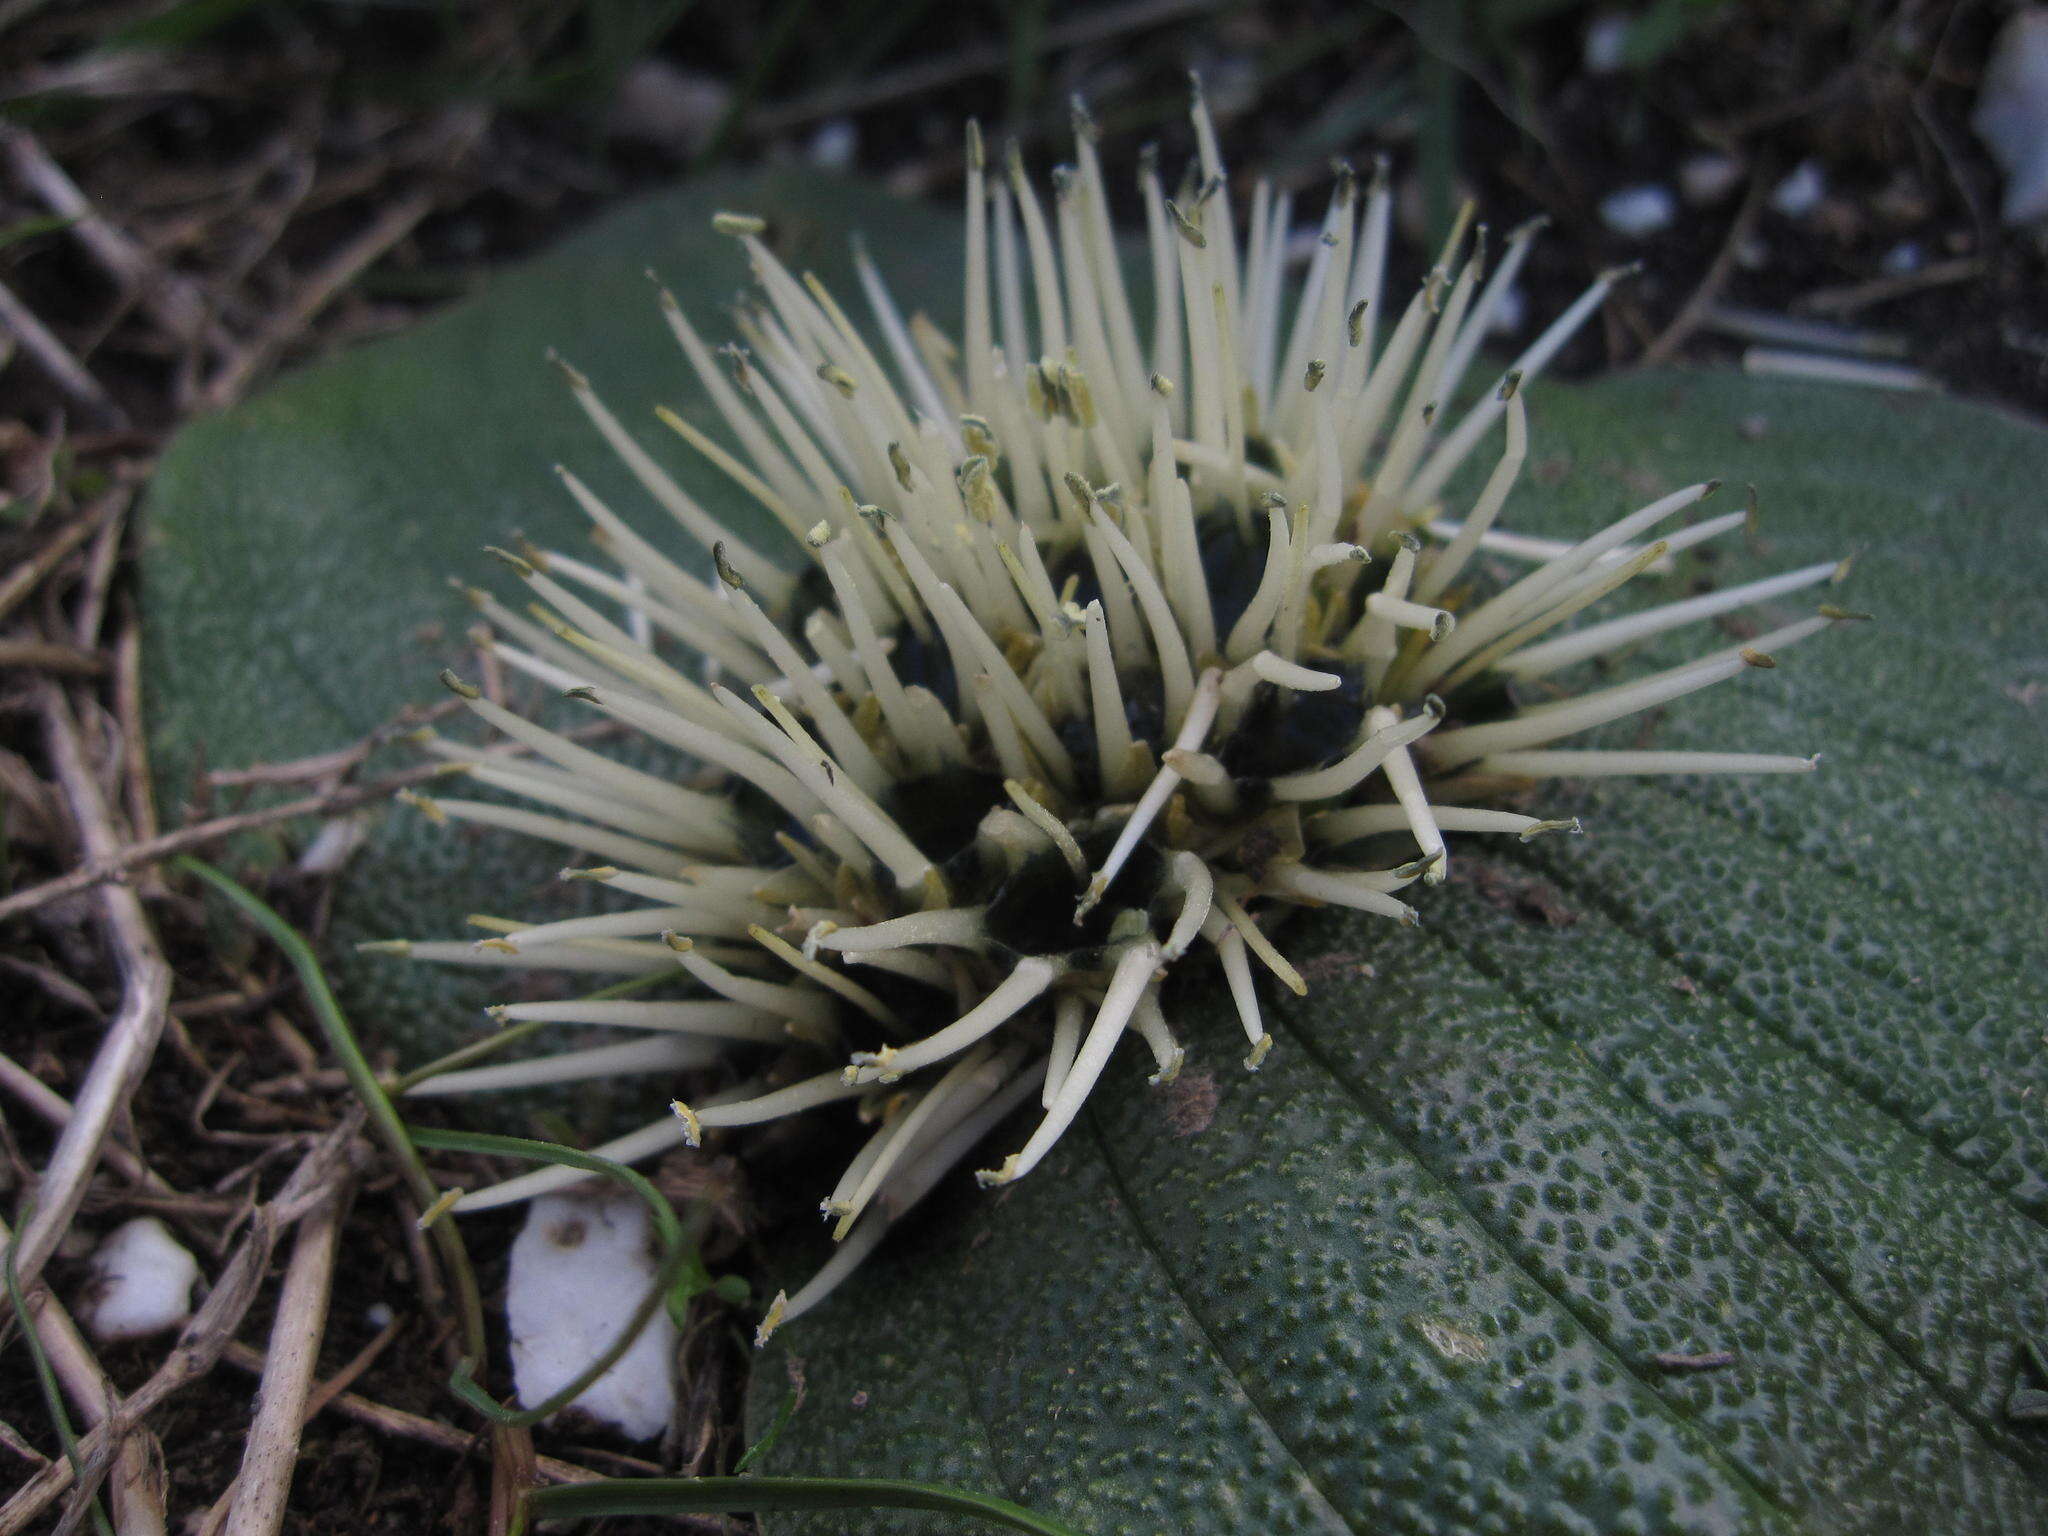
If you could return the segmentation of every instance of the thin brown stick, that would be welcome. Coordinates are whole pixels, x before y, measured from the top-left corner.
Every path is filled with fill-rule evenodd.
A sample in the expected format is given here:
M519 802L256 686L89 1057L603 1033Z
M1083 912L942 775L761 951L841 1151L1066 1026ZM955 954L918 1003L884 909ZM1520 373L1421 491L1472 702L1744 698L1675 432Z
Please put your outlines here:
M446 771L439 763L412 768L362 785L346 786L277 806L220 817L110 850L107 855L86 860L70 872L0 900L0 921L121 876L124 872L259 827L310 816L331 814L384 799L400 788L427 781Z
M1973 280L1985 272L1987 263L1981 256L1968 256L1929 265L1917 271L1809 291L1792 302L1794 312L1834 316L1845 316L1928 289Z
M32 983L58 1002L84 1013L97 1021L104 1021L105 1013L92 993L72 978L53 968L23 956L0 952L0 968Z
M87 858L70 872L0 899L0 922L123 875L125 871L250 830L304 817L335 814L390 797L397 790L450 774L449 764L424 764L359 785L343 785L280 805L219 817L119 847L106 859ZM561 733L572 741L596 741L617 733L615 723L605 721ZM477 749L476 758L525 755L526 749L514 743L499 743Z
M35 590L63 559L96 533L102 524L125 510L134 492L125 486L106 493L81 514L65 522L41 549L0 578L0 617L5 617L31 592ZM0 326L7 323L4 305L0 305Z
M33 639L0 639L0 668L38 671L60 676L93 677L104 674L108 669L108 659L102 654L59 642Z
M328 1313L335 1260L350 1193L346 1186L337 1189L301 1223L284 1279L245 1453L230 1498L225 1536L276 1536L283 1526L302 1427Z
M483 1437L366 1398L346 1390L334 1396L323 1408L392 1435L466 1457L480 1454L484 1445ZM597 1481L604 1475L545 1455L534 1458L538 1473L550 1482L564 1484ZM223 1351L223 1360L253 1374L260 1374L265 1368L265 1356L253 1347L233 1342Z
M260 370L323 309L372 264L405 238L435 208L436 196L424 188L384 208L364 231L343 245L306 279L289 304L269 321L257 337L223 365L204 388L204 403L208 408L221 409L239 397Z
M131 837L147 840L156 836L160 825L148 755L147 736L142 707L141 662L141 624L132 611L128 613L115 644L115 670L113 690L114 715L120 729L124 779Z
M90 653L99 645L112 587L126 532L126 519L116 517L103 524L94 539L87 557L72 626L72 639L78 647Z
M336 1397L347 1390L381 1355L397 1337L404 1324L395 1316L383 1329L334 1375L321 1382L309 1396L301 1424L314 1418Z
M0 1448L28 1462L38 1471L48 1466L51 1460L25 1441L20 1434L4 1421L0 1421Z
M0 1051L0 1091L12 1095L40 1118L61 1129L71 1122L74 1111L69 1102L4 1053ZM102 1147L103 1158L131 1183L161 1195L176 1195L176 1191L136 1155L116 1139L109 1137Z
M1012 55L1002 43L990 42L874 74L862 82L835 86L781 103L766 104L748 116L744 125L749 132L773 134L823 118L864 110L1004 69ZM1220 8L1221 0L1133 0L1127 4L1105 7L1044 28L1038 51L1044 53L1100 42Z
M74 1105L73 1118L60 1134L39 1180L35 1212L10 1248L22 1285L31 1285L75 1214L117 1112L125 1106L147 1068L164 1025L171 977L144 909L132 888L116 883L102 891L102 928L123 974L123 999L99 1046ZM47 749L60 786L70 806L88 864L114 858L121 846L65 696L54 683L44 682L42 702Z
M343 1164L354 1155L363 1115L359 1107L312 1147L275 1198L252 1213L249 1228L203 1304L184 1329L175 1348L147 1382L108 1415L91 1415L95 1427L77 1443L76 1454L92 1482L113 1437L127 1435L148 1414L174 1393L209 1374L231 1343L258 1291L280 1231L302 1217L330 1191ZM58 1459L0 1508L0 1536L17 1536L72 1484L74 1473L70 1459Z
M347 747L279 763L262 762L233 768L208 769L204 777L208 785L218 788L299 784L339 778L360 764L374 748L377 739L373 736Z
M106 391L61 342L9 288L0 283L0 328L11 333L67 395L93 408L109 420L126 422L125 414Z
M1710 306L1718 299L1732 273L1739 250L1753 233L1774 175L1768 163L1760 162L1752 171L1745 197L1708 269L1681 308L1659 334L1646 346L1638 361L1641 366L1652 367L1667 364L1701 324Z
M0 142L17 177L37 194L52 212L72 220L69 231L110 276L168 331L182 340L196 339L209 323L208 306L190 279L167 271L140 243L108 221L32 133L22 127L0 125Z

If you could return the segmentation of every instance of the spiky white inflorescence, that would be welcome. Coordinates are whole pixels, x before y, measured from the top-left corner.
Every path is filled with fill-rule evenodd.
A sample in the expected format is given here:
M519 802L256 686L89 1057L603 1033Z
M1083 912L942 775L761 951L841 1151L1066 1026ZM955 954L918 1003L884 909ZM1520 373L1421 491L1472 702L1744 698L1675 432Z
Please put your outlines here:
M652 498L716 557L708 580L673 559L564 470L610 571L557 551L499 552L536 599L522 614L477 591L490 657L700 765L672 779L624 765L445 679L516 751L428 745L481 782L539 806L416 796L432 816L490 824L597 856L602 865L565 871L643 903L565 922L481 920L487 939L384 946L430 960L687 982L674 1000L613 997L502 1006L499 1019L637 1030L625 1043L446 1073L413 1090L449 1094L631 1072L669 1074L750 1049L760 1076L597 1149L629 1163L733 1127L851 1100L873 1133L822 1203L842 1248L812 1283L774 1306L764 1330L819 1303L894 1220L1027 1099L1043 1118L980 1182L999 1185L1031 1172L1071 1124L1124 1034L1138 1033L1165 1080L1182 1062L1160 990L1170 970L1206 952L1220 965L1257 1067L1268 1048L1253 968L1308 990L1268 935L1287 907L1336 905L1413 924L1403 892L1446 876L1446 833L1535 834L1578 827L1467 803L1505 785L1558 775L1803 772L1810 757L1559 748L1576 733L1740 675L1846 614L1830 608L1758 640L1637 680L1560 694L1555 680L1655 633L1829 580L1828 564L1569 631L1564 623L1683 548L1742 525L1740 512L1666 532L1715 490L1680 489L1574 545L1512 537L1494 527L1528 453L1524 390L1616 280L1605 274L1461 415L1451 407L1535 230L1516 230L1492 279L1467 216L1397 316L1380 313L1391 206L1385 177L1340 176L1287 320L1289 196L1259 184L1242 244L1198 94L1199 163L1176 201L1145 168L1154 314L1142 327L1126 291L1088 122L1046 206L1015 158L996 175L969 128L964 333L958 344L900 308L864 254L858 272L887 363L824 287L781 266L758 219L720 215L760 284L737 345L714 352L666 292L661 310L731 440L658 414L787 531L775 554L742 549L565 365L572 395ZM1499 463L1460 519L1441 516L1440 494L1498 424ZM578 1177L554 1167L461 1198L458 1212L517 1202ZM1470 593L1482 550L1531 567L1489 598ZM1378 836L1409 844L1391 863L1362 868L1344 846ZM1517 708L1501 685L1549 679L1543 701ZM809 1076L760 1050L778 1044L819 1057Z

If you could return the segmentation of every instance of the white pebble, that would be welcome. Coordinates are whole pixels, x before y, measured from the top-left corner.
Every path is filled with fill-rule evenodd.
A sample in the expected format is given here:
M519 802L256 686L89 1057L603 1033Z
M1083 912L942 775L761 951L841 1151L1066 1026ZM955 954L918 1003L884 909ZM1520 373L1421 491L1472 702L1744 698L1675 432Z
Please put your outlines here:
M388 1305L380 1301L372 1304L365 1310L364 1321L371 1329L381 1331L394 1321L395 1315Z
M1880 261L1880 270L1887 276L1905 276L1917 272L1924 264L1924 252L1918 242L1907 240L1898 243L1885 252Z
M1688 157L1680 166L1678 176L1682 194L1687 202L1696 206L1708 206L1722 201L1736 188L1745 172L1741 161L1730 155L1713 152L1705 152Z
M1971 124L2005 174L2005 189L2001 214L2007 225L2027 224L2048 215L2048 10L2037 7L2015 13L1998 34L1981 85Z
M1519 282L1510 284L1501 294L1489 327L1489 335L1511 336L1520 332L1526 323L1527 313L1527 296Z
M1826 192L1825 178L1817 161L1808 159L1803 161L1777 185L1769 197L1770 207L1783 216L1795 219L1803 217L1818 206Z
M821 169L838 172L852 168L858 150L858 131L851 120L843 117L829 119L820 125L811 137L807 149L807 157L813 165Z
M117 1228L101 1244L92 1258L89 1298L84 1309L93 1337L105 1343L144 1338L181 1326L191 1315L190 1291L200 1272L197 1261L155 1217L139 1217Z
M1604 197L1599 204L1599 216L1607 228L1626 239L1639 240L1660 232L1672 225L1677 213L1676 201L1669 189L1657 184L1645 184L1619 190Z
M1594 17L1588 24L1584 35L1582 61L1587 74L1613 74L1623 66L1632 25L1631 18L1625 14L1605 12Z
M690 154L704 147L716 125L722 121L731 100L730 87L716 77L685 69L661 59L645 59L629 67L621 77L606 120L606 128L614 137L655 146L675 154Z
M637 1199L609 1193L548 1195L534 1201L510 1255L507 1302L513 1375L519 1401L528 1407L540 1403L580 1374L615 1338L644 1297L657 1269L648 1211ZM665 1431L674 1412L676 1329L665 1310L659 1310L618 1361L571 1406L634 1440L653 1439Z

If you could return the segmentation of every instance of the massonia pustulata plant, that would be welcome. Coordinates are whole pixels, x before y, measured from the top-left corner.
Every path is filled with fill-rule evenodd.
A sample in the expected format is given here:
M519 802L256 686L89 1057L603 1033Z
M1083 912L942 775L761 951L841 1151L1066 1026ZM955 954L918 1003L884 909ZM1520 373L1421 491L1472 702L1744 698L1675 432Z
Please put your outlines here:
M670 525L623 513L562 467L597 556L528 544L493 551L528 592L523 604L469 586L491 661L674 753L671 772L637 767L529 719L451 671L442 680L506 746L426 733L426 748L508 800L410 795L433 820L479 823L584 853L563 875L636 900L566 920L476 917L487 937L371 945L419 960L585 976L688 976L694 996L571 998L498 1004L495 1019L616 1029L619 1041L434 1076L413 1092L450 1095L736 1062L739 1082L597 1149L632 1163L731 1128L840 1104L870 1129L856 1156L819 1190L839 1248L813 1280L771 1306L761 1336L822 1302L908 1209L1028 1102L1038 1117L1020 1144L979 1160L985 1187L1025 1177L1070 1128L1118 1043L1134 1034L1164 1084L1181 1070L1171 980L1191 965L1213 968L1229 991L1255 1072L1271 1047L1256 978L1309 991L1283 950L1290 909L1340 906L1412 926L1453 864L1447 833L1531 838L1580 828L1525 808L1555 778L1807 773L1818 761L1745 738L1720 751L1572 746L1581 733L1774 665L1787 649L1855 615L1832 605L1669 667L1613 678L1607 666L1653 637L1842 579L1836 559L1601 619L1596 604L1751 518L1711 507L1716 481L1681 486L1571 543L1514 534L1502 522L1529 458L1528 387L1623 274L1603 273L1501 373L1466 387L1539 228L1525 224L1498 246L1465 209L1419 285L1387 303L1391 200L1384 164L1365 181L1340 166L1304 274L1291 276L1292 196L1257 182L1242 229L1199 93L1196 158L1171 197L1150 158L1140 179L1151 302L1134 305L1087 117L1046 196L1013 153L999 171L969 128L964 325L956 338L901 304L876 263L857 257L866 321L778 259L759 218L721 213L755 280L720 348L665 290L659 315L723 424L720 435L663 409L659 419L770 515L784 537L754 548L688 493L567 360L568 392ZM463 1195L458 1213L517 1203L577 1176L552 1168ZM1444 490L1475 455L1493 463L1469 504L1446 507Z

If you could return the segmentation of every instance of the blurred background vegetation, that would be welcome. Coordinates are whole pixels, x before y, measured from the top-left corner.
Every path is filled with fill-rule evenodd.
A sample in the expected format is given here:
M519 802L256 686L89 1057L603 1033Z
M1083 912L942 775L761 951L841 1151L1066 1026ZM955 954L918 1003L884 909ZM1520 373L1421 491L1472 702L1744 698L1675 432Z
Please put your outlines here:
M0 413L66 407L103 423L159 424L233 398L277 364L337 340L393 328L613 197L710 166L801 160L876 176L902 194L940 196L957 187L961 119L972 114L1043 162L1062 155L1072 98L1084 97L1104 129L1112 175L1156 140L1173 166L1187 149L1186 74L1202 75L1236 169L1305 189L1326 180L1331 156L1391 152L1415 244L1468 192L1504 223L1541 211L1557 225L1528 280L1537 314L1602 265L1635 259L1645 269L1580 367L1709 348L1728 304L1876 328L1862 348L1908 359L1965 388L2039 403L2044 372L2039 249L1998 225L1998 174L1968 125L1984 62L2007 8L1984 0L1390 0L1374 5L1302 0L1117 0L1106 5L899 0L0 0L0 282L80 366L18 364L0 376Z

